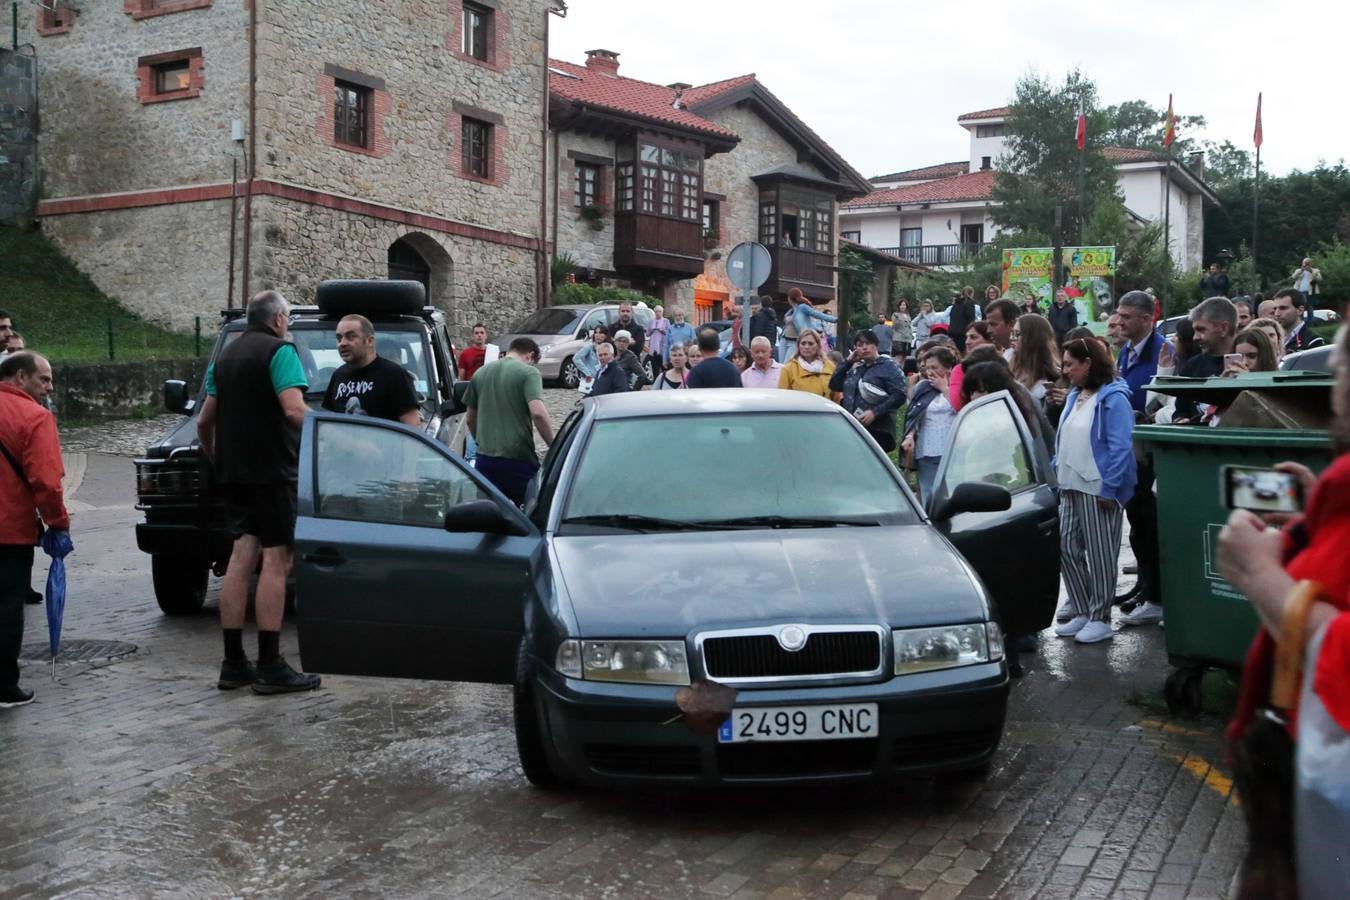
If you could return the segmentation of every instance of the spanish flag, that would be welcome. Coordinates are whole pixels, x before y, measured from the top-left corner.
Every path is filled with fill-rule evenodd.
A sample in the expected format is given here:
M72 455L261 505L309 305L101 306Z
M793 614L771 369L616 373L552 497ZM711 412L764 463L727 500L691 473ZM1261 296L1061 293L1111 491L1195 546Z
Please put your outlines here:
M1166 130L1162 142L1164 147L1170 148L1175 139L1175 117L1173 109L1172 95L1169 93L1169 99L1166 122Z

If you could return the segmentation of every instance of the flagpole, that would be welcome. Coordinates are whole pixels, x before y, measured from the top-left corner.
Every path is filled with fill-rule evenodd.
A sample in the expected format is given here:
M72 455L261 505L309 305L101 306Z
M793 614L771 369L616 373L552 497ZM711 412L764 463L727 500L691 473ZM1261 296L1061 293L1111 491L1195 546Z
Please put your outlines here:
M1170 279L1173 268L1173 260L1170 249L1170 210L1171 172L1173 157L1172 145L1174 140L1174 118L1172 102L1172 97L1169 93L1169 101L1164 142L1167 152L1165 175L1164 230L1165 270Z
M1260 170L1260 153L1263 140L1263 130L1261 118L1262 95L1259 91L1253 139L1256 149L1253 206L1253 213L1251 255L1254 270L1256 269L1259 210ZM1259 285L1261 280L1258 273L1257 280Z
M1078 244L1082 247L1085 243L1085 228L1087 212L1085 192L1085 163L1086 149L1085 103L1083 95L1080 89L1080 126L1082 134L1079 144L1078 174L1079 214L1079 229Z

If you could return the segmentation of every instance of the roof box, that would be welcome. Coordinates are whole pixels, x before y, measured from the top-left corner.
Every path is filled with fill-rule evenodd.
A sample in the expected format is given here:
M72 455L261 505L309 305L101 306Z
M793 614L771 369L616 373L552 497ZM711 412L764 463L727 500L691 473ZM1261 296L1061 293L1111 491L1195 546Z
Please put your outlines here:
M339 318L348 315L357 314L372 318L402 315L418 315L426 303L425 287L421 282L408 280L350 279L324 280L316 291L316 304L324 317Z

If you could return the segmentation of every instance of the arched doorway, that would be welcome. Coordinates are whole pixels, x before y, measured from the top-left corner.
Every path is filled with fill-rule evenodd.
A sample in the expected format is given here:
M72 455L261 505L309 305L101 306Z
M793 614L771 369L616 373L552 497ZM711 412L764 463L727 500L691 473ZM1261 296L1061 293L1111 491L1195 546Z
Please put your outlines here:
M453 265L451 257L441 245L427 234L415 232L399 237L387 248L388 278L418 281L424 285L428 303L447 310L451 309Z

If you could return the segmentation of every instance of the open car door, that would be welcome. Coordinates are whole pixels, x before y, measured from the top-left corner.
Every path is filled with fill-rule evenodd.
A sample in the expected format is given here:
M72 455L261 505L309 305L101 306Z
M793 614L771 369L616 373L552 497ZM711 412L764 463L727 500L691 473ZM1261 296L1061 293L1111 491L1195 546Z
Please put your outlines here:
M989 591L1005 634L1016 636L1040 631L1052 624L1059 597L1060 578L1057 486L1048 454L1042 442L1033 436L1010 393L1001 392L973 401L962 409L953 427L950 446L937 471L933 496L926 506L930 513L949 498L956 486L969 481L999 485L1011 493L1011 508L1000 512L962 513L935 523L974 568Z
M444 445L396 422L346 415L313 412L304 422L300 455L295 544L296 608L302 666L308 671L339 674L511 683L523 629L523 609L532 561L542 548L538 531L519 510ZM491 502L483 531L446 531L446 512L461 504Z

